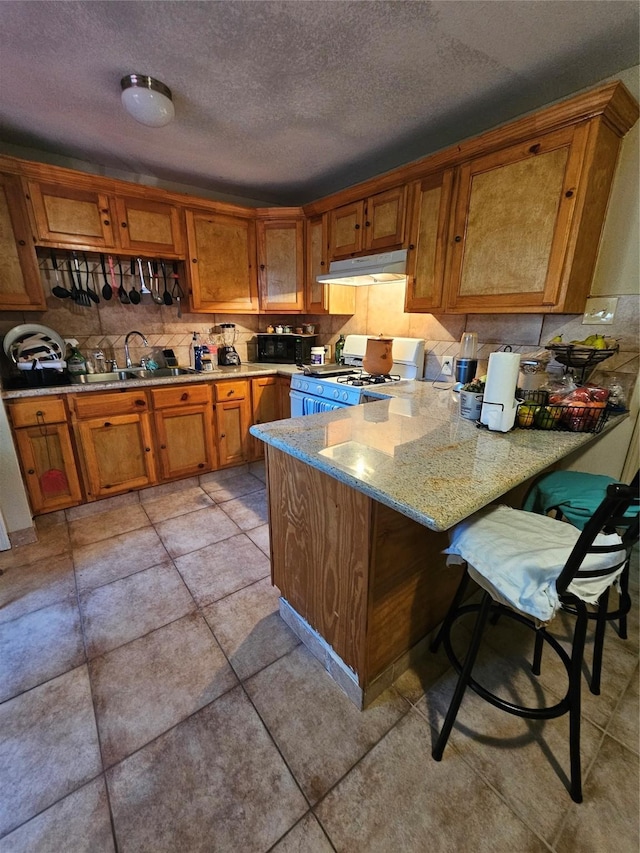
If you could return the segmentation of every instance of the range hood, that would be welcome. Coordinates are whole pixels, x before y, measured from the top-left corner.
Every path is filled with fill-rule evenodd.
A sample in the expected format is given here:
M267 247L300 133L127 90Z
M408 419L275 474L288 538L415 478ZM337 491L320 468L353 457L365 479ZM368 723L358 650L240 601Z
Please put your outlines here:
M317 282L354 286L371 285L395 281L406 281L406 268L407 250L397 250L395 251L332 262L329 268L329 273L317 277Z

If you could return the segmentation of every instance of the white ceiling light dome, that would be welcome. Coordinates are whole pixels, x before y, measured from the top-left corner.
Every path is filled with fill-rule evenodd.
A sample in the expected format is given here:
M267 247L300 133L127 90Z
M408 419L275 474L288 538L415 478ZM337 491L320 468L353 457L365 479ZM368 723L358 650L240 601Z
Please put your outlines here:
M171 122L175 114L171 91L164 83L150 76L137 74L128 74L121 79L121 97L124 107L136 121L150 127L162 127Z

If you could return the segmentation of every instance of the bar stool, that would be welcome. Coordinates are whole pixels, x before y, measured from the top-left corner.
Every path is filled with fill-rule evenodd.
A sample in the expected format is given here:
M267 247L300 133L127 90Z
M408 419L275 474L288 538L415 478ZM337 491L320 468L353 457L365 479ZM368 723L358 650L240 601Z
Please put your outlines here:
M555 513L555 517L565 520L582 530L604 498L608 486L617 481L609 476L572 471L558 471L543 474L532 484L523 502L523 510L542 514ZM604 592L594 611L589 611L588 618L596 622L591 676L589 684L592 693L598 695L600 691L604 639L607 621L618 621L618 634L623 639L627 639L627 615L632 607L629 592L629 562L627 561L619 581L617 609L609 611L609 588ZM639 474L637 471L630 485L638 492ZM568 612L576 614L574 609L569 605L563 608ZM638 512L637 507L631 506L628 512Z
M581 673L587 623L587 603L595 603L622 572L634 543L638 540L638 516L625 516L629 506L639 504L635 488L620 484L608 485L606 496L582 532L573 526L549 517L501 506L488 507L456 526L452 531L448 562L466 562L466 569L449 611L432 646L434 652L442 641L448 657L459 676L443 725L432 752L435 761L441 759L467 687L496 707L516 716L533 719L550 719L568 713L570 722L570 795L575 802L582 802L580 749ZM565 696L553 706L529 707L508 701L492 692L473 678L473 669L489 617L493 613L516 621L535 631L532 673L539 676L544 643L555 651L565 667L568 677L568 686ZM570 653L544 628L561 606L566 604L575 607L576 617ZM459 618L472 611L478 613L464 663L458 659L451 642L451 628ZM484 591L480 603L462 604L470 576Z

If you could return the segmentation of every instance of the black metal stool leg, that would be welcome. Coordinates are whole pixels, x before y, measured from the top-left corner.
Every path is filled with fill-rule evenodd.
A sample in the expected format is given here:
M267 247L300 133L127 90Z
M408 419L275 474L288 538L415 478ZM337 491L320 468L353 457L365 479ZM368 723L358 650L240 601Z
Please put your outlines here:
M467 654L442 728L432 752L432 756L435 760L440 761L453 726L475 662L479 648L481 639L487 619L492 600L489 594L485 593L483 597Z
M627 614L631 607L631 602L628 590L629 580L629 559L627 562L620 577L620 594L619 605L621 612L619 620L619 627L618 632L621 639L627 639Z
M449 609L437 634L430 646L430 651L434 653L438 651L443 638L450 628L454 615L462 601L469 580L469 576L465 566L465 570L457 589Z
M532 671L534 675L539 676L541 671L541 661L544 639L544 628L538 628L535 633L535 638L534 655L532 665Z
M590 686L591 692L596 695L600 694L602 663L604 640L606 627L609 596L609 587L602 595L598 601L598 607L594 638L594 645Z
M582 803L580 740L581 712L581 690L582 666L587 624L588 619L585 606L580 602L578 616L576 622L572 647L568 697L569 701L570 733L570 760L571 774L570 793L573 800L577 803Z

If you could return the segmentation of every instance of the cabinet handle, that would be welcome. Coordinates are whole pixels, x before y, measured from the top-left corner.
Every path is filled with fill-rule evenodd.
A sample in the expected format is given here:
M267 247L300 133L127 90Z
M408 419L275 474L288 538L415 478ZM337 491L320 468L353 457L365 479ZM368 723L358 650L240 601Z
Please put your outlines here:
M192 258L192 263L196 264L198 263L198 259L196 258Z
M222 433L221 435L220 433L220 438L222 439L226 437L226 434Z
M360 224L356 223L355 226L355 230L359 230L360 228Z
M321 267L325 266L325 262L323 260L319 262Z
M233 396L234 392L234 390L233 389L228 391L226 396L228 397Z
M408 245L409 250L414 250L415 248L415 244L412 243Z
M529 152L533 154L537 154L539 151L541 147L540 143L536 143L529 148Z
M35 470L33 469L29 469L27 473L30 475L34 475L35 474Z
M164 445L160 445L160 447L163 451L164 450L166 449L166 445L162 444Z
M19 239L18 244L22 246L26 245L26 241L24 240L20 240Z
M456 240L454 241L458 243L462 240L461 236L457 235L454 239Z
M188 392L184 392L181 396L180 400L181 399L183 401L187 400L189 396Z
M263 271L265 270L265 265L263 264L260 265L260 270Z
M104 220L104 224L106 225L110 225L110 221L108 220Z
M128 227L127 224L127 222L121 222L121 227L125 229Z
M199 463L198 466L198 468L203 468L205 467L204 463Z
M146 401L144 400L139 400L139 399L135 401L135 405L138 406L143 406L143 408L146 404Z
M145 452L150 452L151 450L151 448L147 447L145 447Z
M110 427L112 425L111 422L104 422L104 427Z
M368 221L370 220L368 220L364 223L367 228L372 224Z
M573 190L569 190L565 192L565 197L569 198L573 197L574 193L574 191Z

